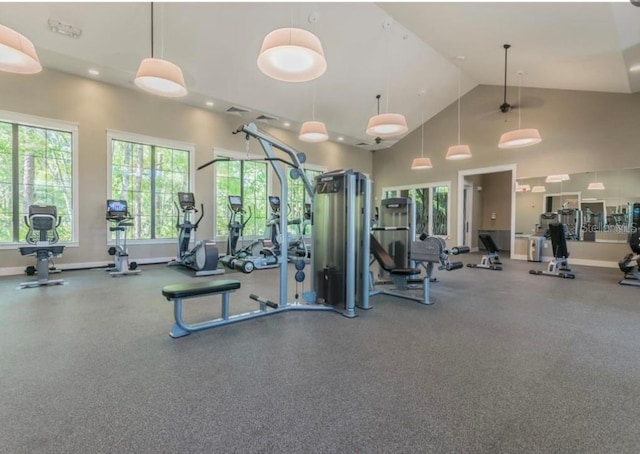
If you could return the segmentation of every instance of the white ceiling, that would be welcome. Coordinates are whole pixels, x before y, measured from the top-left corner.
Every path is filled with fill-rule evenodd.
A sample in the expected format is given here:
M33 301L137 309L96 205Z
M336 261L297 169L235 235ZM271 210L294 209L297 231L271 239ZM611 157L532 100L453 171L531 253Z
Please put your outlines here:
M630 73L627 67L640 62L640 9L625 1L617 3L162 3L155 4L155 53L181 66L190 92L182 101L202 107L207 100L215 101L214 110L224 111L233 104L253 110L239 118L239 123L253 120L262 113L278 117L274 127L290 120L292 130L311 118L314 84L316 92L316 118L325 122L334 141L341 134L349 144L365 142L373 149L391 146L395 139L376 146L364 132L368 118L376 112L376 94L382 94L381 109L406 114L410 131L421 124L423 101L425 121L457 99L457 68L454 56L464 55L462 93L480 84L503 85L503 43L513 44L509 52L509 85L517 85L516 70L525 70L524 86L628 93L640 90L640 73ZM88 68L100 69L100 80L134 89L132 81L140 60L150 54L150 3L0 3L0 22L23 33L33 41L44 66L87 77ZM314 82L292 84L274 81L257 70L256 59L263 37L273 29L292 25L305 28L320 36L328 63L327 73ZM52 33L46 24L49 18L82 28L79 40ZM383 22L393 17L391 29L383 29ZM308 19L314 12L318 20L312 24ZM503 100L496 98L496 111ZM417 94L426 89L425 99ZM516 91L509 91L511 102Z

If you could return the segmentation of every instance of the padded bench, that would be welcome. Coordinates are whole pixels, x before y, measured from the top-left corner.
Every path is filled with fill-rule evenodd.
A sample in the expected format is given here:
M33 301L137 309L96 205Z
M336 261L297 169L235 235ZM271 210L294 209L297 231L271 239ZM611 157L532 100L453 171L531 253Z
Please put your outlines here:
M188 335L193 332L202 330L229 323L229 294L241 287L240 281L229 279L224 279L205 282L199 282L183 284L174 284L166 286L162 289L162 295L174 303L174 313L175 323L170 332L170 336L174 338L182 337ZM184 322L182 315L182 302L186 299L219 294L222 296L222 313L220 318L194 324L188 324Z

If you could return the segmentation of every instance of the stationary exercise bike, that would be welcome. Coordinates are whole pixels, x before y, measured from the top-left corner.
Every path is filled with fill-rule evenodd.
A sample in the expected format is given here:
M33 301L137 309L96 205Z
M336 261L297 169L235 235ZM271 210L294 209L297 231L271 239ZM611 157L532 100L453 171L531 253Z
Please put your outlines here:
M115 232L115 246L109 247L108 254L114 258L114 263L107 266L107 270L111 276L119 276L139 274L141 271L135 261L130 262L127 247L127 241L126 228L133 226L132 219L133 219L128 210L127 200L115 200L109 199L107 202L107 208L106 219L111 223L116 224L108 229L111 232Z
M28 231L25 238L29 246L23 246L18 248L22 256L35 256L37 261L36 266L29 266L25 269L25 273L30 276L37 274L38 278L37 280L26 282L20 284L21 288L25 288L42 286L63 284L65 283L63 279L49 280L49 273L59 273L60 271L53 266L52 257L62 255L65 246L61 245L56 245L59 239L57 228L60 224L61 218L57 216L57 207L49 205L30 205L28 216L23 217L28 228Z
M178 192L179 205L174 202L177 212L176 228L178 229L178 254L177 259L173 260L168 263L169 266L181 265L189 268L195 271L195 276L206 276L211 275L224 274L224 269L218 269L219 252L215 242L206 240L197 242L193 248L189 249L190 242L192 238L192 233L195 242L195 233L204 215L204 211L203 204L201 204L200 216L195 223L191 221L191 216L197 214L198 211L195 206L195 198L193 193L189 192ZM180 215L181 211L183 216L182 221L180 223Z

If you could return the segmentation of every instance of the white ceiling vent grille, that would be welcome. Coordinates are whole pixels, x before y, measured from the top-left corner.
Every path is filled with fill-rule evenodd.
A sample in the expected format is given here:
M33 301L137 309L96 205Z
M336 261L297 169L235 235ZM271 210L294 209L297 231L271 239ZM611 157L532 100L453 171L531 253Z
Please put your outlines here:
M238 106L230 106L225 112L237 115L241 115L245 113L251 112L251 110L250 109Z
M264 121L266 122L279 120L279 118L277 117L265 114L263 114L255 118L258 121Z

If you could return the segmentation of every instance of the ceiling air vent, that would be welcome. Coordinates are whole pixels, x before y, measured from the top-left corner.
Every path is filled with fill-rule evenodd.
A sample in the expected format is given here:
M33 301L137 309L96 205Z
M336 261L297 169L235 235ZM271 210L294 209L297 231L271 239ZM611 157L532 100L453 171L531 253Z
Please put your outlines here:
M273 116L265 114L263 114L255 118L258 121L263 121L267 122L271 121L275 121L279 119L278 117Z
M370 144L363 142L359 142L361 143L357 143L356 146L370 146Z
M241 115L245 113L251 112L251 110L243 107L237 106L230 106L225 112L237 115Z

